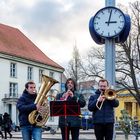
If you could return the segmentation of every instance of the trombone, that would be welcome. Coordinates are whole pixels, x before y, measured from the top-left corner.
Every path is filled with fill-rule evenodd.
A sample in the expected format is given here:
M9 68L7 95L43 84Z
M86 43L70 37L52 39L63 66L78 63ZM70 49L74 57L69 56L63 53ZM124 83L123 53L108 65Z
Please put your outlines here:
M101 102L99 100L100 97L103 96L105 97L105 99L110 100L114 100L116 98L117 94L118 93L114 90L112 89L108 89L104 91L100 94L100 95L98 99L97 98L96 106L100 111L103 105L104 101L104 100Z

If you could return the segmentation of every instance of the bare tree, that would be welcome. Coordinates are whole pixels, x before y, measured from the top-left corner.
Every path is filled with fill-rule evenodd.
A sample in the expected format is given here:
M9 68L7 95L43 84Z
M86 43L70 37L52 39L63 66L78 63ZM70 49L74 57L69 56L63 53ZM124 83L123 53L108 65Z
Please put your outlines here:
M131 15L131 32L126 42L121 44L119 44L120 50L119 50L115 53L117 54L116 67L116 71L119 78L117 81L117 83L121 85L131 92L130 93L135 97L135 98L138 102L140 105L140 89L139 91L140 85L140 47L140 2L137 1L133 3L130 3ZM136 92L133 92L134 91Z
M105 70L103 69L104 63L103 46L101 47L92 47L87 56L87 57L81 60L84 63L81 63L81 76L85 79L89 78L90 77L93 81L93 79L95 80L99 78L103 78L104 76L104 72ZM83 64L85 65L82 65Z

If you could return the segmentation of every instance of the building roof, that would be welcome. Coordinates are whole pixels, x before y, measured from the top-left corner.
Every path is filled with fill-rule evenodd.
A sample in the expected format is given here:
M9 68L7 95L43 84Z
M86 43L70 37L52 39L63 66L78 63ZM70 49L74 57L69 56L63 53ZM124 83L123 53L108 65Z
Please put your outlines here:
M41 63L57 68L64 70L65 69L58 64L45 55L37 46L22 33L19 29L2 24L0 24L0 53L7 54L13 56L19 57L22 58L36 62Z
M79 88L82 89L92 89L96 86L97 82L94 80L91 80L87 81L79 82Z

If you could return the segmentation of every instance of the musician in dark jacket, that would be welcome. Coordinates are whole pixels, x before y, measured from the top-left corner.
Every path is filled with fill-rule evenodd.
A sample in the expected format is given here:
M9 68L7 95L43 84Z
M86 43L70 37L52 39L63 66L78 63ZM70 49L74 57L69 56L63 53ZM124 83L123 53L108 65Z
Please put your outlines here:
M60 126L62 136L62 140L69 140L70 130L71 132L72 140L79 140L79 131L81 124L81 120L80 116L60 116L59 119L59 128ZM82 94L78 94L76 91L76 85L74 80L70 78L68 79L67 80L65 86L65 92L58 94L56 98L58 100L62 100L72 102L74 101L78 103L80 107L81 108L85 106L86 104L86 102L83 95Z
M23 92L21 97L18 100L17 104L17 108L19 111L19 120L22 133L22 136L23 140L32 140L33 137L33 140L41 140L42 132L42 131L41 127L39 127L34 124L33 125L31 124L30 123L28 119L29 114L34 110L39 110L40 108L40 106L34 103L35 100L37 96L36 91L36 86L34 82L32 81L30 81L25 84L25 88Z
M98 84L99 88L95 93L95 95L91 95L89 99L88 106L89 111L93 112L93 119L95 135L97 140L112 140L113 136L114 125L115 119L114 112L114 108L119 106L119 101L115 98L112 100L107 100L103 94L109 87L109 84L107 80L103 79L101 79Z

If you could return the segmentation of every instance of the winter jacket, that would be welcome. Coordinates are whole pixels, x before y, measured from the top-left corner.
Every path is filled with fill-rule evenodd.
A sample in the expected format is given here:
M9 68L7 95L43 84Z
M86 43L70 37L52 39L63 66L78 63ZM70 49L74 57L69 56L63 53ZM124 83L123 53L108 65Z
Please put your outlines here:
M114 123L115 119L114 121L114 107L118 107L119 105L119 101L116 99L112 100L108 100L106 99L103 103L101 110L98 109L96 105L97 100L99 97L101 93L98 89L95 93L95 95L91 95L89 99L88 106L88 110L94 113L92 113L93 117L93 122L94 124L99 123Z
M59 127L65 127L63 126L67 125L71 127L80 127L81 125L81 117L79 116L66 116L66 121L64 116L60 116L59 119ZM79 94L75 92L73 97L68 97L67 101L71 102L69 101L75 101L79 103L80 108L84 107L86 104L86 102L83 95L81 94ZM60 100L62 97L64 93L65 92L58 94L57 93L56 100Z
M0 126L2 126L3 122L3 118L1 113L0 115Z
M3 122L4 128L11 129L12 123L12 121L9 114L8 113L4 113L3 118Z
M19 111L19 120L20 126L24 126L31 125L28 120L28 117L29 115L32 111L38 109L36 108L36 104L34 104L34 102L36 98L37 95L35 94L29 94L25 89L22 95L18 100L17 104L17 108Z

